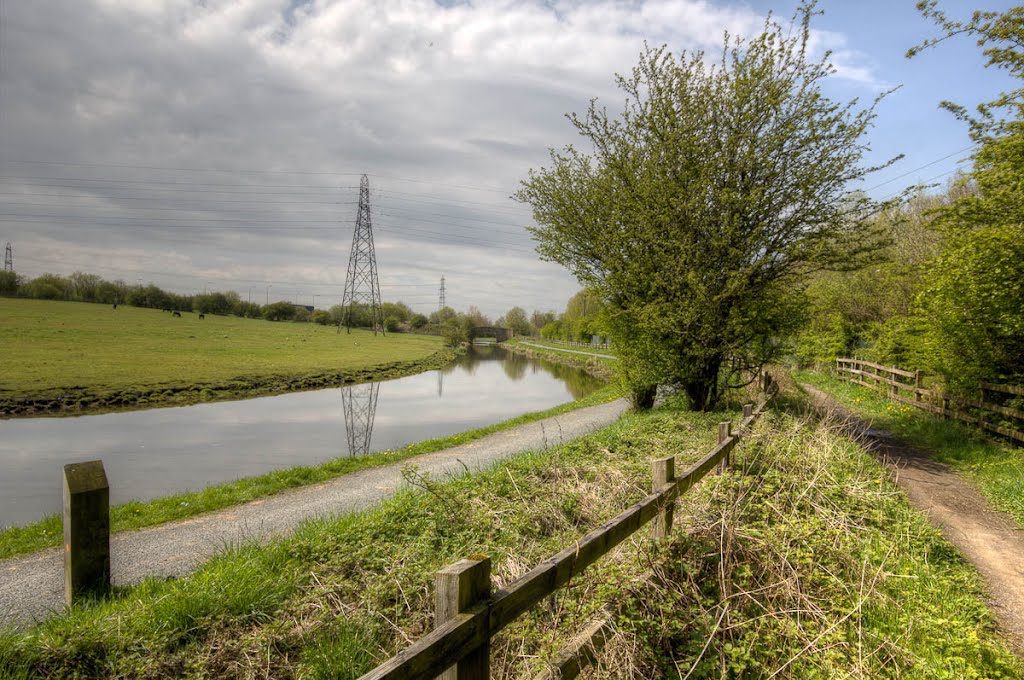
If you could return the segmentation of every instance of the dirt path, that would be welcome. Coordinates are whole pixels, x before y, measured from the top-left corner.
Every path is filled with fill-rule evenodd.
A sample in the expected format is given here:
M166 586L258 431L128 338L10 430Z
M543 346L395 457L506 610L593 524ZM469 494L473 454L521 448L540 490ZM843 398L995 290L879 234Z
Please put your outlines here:
M245 541L285 535L307 518L340 514L362 510L390 496L405 483L401 470L405 465L415 465L420 472L436 478L486 468L505 458L527 450L539 450L573 439L614 422L628 407L627 399L619 399L610 403L584 408L493 434L470 443L411 458L397 464L366 469L323 483L304 487L190 519L135 531L118 532L111 539L111 567L114 584L133 584L147 576L178 577L188 573L225 547ZM7 625L23 627L63 609L63 555L58 547L19 557L0 561L0 630Z
M1024 531L1011 516L993 509L976 488L943 464L934 460L931 453L898 438L889 432L872 427L870 423L844 409L828 394L807 384L801 384L819 409L833 412L851 424L863 441L895 473L897 482L906 493L912 505L924 511L949 541L956 545L968 560L976 567L987 583L991 606L1000 626L1019 654L1024 653Z

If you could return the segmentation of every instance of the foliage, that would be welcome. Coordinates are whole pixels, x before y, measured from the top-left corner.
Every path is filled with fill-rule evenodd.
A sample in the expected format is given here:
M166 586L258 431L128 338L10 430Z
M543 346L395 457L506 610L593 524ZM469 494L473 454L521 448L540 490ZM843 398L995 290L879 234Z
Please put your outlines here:
M419 329L425 326L429 321L425 315L421 314L415 314L410 318L410 323L411 327L415 329Z
M0 271L0 295L7 296L15 295L20 285L20 281L18 275L12 271Z
M501 318L497 322L497 326L509 328L516 335L532 335L534 330L530 323L525 310L519 306L514 306Z
M971 136L977 144L970 180L976 191L959 197L937 213L936 223L946 236L945 247L928 268L929 287L919 297L929 327L929 342L933 352L933 367L944 374L952 386L968 387L980 380L1013 380L1024 376L1024 241L1024 85L978 106L976 115L970 115L964 106L947 102L943 105L970 125ZM933 0L919 2L922 13L936 22L944 34L910 50L909 57L962 33L976 38L988 60L988 65L1005 70L1019 80L1024 78L1024 6L1001 12L974 12L969 22L951 21Z
M329 311L317 309L313 311L311 315L311 321L319 325L329 325L331 322L331 315Z
M387 316L384 321L384 325L385 331L390 333L397 332L400 327L400 321L397 317L393 316Z
M722 391L721 374L733 381L777 355L779 339L799 321L800 297L793 292L810 272L829 267L848 267L875 246L861 227L878 205L864 194L849 194L847 187L876 168L862 167L862 137L874 120L874 105L858 111L856 102L837 104L821 93L822 82L834 71L827 61L812 61L808 53L813 3L799 8L795 31L768 20L763 33L751 40L727 39L720 62L709 67L703 53L685 53L677 60L666 48L646 49L631 74L617 79L628 100L623 114L615 119L594 102L584 116L569 116L580 134L594 148L591 155L571 147L551 154L551 167L530 173L516 197L532 206L537 227L532 230L542 257L566 266L605 302L607 325L623 363L623 374L637 405L649 406L658 383L680 384L696 410L714 407Z
M272 303L263 307L262 315L265 320L274 321L284 321L295 319L297 308L293 303L281 301Z

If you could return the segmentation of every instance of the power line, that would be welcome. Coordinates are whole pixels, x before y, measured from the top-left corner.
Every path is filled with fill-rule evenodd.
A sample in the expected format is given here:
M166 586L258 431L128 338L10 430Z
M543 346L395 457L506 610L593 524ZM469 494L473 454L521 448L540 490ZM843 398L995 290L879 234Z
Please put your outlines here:
M975 148L976 145L972 144L959 150L946 155L942 157L920 166L895 177L875 185L864 190L865 192L870 191L913 174L925 168L929 167L947 159Z

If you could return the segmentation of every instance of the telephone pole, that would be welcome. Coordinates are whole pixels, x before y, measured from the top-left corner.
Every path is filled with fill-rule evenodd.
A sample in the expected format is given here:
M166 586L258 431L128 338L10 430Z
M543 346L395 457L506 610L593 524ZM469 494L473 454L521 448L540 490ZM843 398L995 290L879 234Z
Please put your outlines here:
M4 272L13 272L13 265L12 246L10 242L7 242L6 244L4 260Z
M362 304L369 305L373 331L376 336L378 328L383 335L384 327L370 212L368 176L362 175L360 182L360 193L356 224L355 225L342 305L344 309L344 322L348 333L351 329L356 306Z
M445 278L443 274L440 280L439 299L438 311L442 310L446 305L446 295Z

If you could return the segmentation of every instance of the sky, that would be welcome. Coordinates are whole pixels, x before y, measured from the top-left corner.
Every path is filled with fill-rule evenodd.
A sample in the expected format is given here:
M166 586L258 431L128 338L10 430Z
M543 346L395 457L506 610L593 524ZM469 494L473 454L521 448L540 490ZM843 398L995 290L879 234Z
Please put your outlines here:
M776 1L644 0L435 2L430 0L0 0L0 245L11 242L15 270L24 276L81 271L185 293L230 289L255 302L283 300L325 308L341 302L356 215L360 175L368 175L381 296L427 314L437 308L439 279L445 276L447 304L463 312L472 304L494 318L512 307L560 311L579 285L560 265L539 260L528 230L531 211L509 198L530 169L546 165L549 149L581 142L564 114L584 111L592 97L617 112L623 99L613 79L634 66L645 42L675 51L720 50L724 31L752 37L770 11L787 23L797 3ZM881 199L913 184L946 182L971 151L966 127L937 105L946 98L972 107L1013 86L1003 74L985 67L980 50L968 39L951 40L908 61L905 50L937 32L914 8L915 0L822 0L812 27L816 51L831 50L836 72L825 88L830 97L870 104L880 93L897 88L879 103L866 161L877 164L903 153L905 158L856 186ZM940 5L954 18L976 9L1006 10L1012 3L973 4L947 0Z

